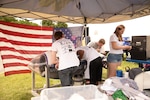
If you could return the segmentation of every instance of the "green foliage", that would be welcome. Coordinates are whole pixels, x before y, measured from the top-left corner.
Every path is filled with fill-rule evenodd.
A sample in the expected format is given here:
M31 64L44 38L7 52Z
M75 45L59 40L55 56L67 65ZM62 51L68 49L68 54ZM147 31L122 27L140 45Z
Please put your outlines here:
M67 28L68 27L66 23L61 22L57 22L56 27L59 28Z
M0 15L0 19L1 21L12 22L17 22L19 20L17 20L13 17L1 17Z
M16 18L12 17L0 17L0 20L3 21L15 23L28 25L37 26L38 26L38 24L31 22L30 21L26 19L22 20L17 20Z
M53 21L49 20L42 20L42 26L46 26L55 27L55 23L54 25Z
M4 17L0 16L0 20L3 21L15 23L29 25L35 26L39 26L39 25L30 21L26 19L17 20L15 17ZM66 23L62 22L56 22L49 20L42 20L42 26L45 26L57 28L67 28L68 26Z
M38 24L31 22L27 20L20 20L16 23L21 24L29 25L36 26L40 26Z
M56 28L67 28L68 26L66 23L62 22L54 22L50 20L42 20L42 26L48 26Z

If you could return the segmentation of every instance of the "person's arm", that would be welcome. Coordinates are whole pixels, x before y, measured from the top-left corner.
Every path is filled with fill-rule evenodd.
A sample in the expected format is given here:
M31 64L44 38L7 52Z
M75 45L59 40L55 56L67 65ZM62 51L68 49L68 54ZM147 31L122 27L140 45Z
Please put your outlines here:
M51 64L55 64L56 66L54 67L58 68L58 65L59 61L58 61L56 56L57 52L55 51L51 51Z
M95 49L96 50L98 51L96 52L100 52L100 48L95 48L95 46L96 42L90 42L86 45L89 47L91 47Z
M94 47L94 42L90 42L86 45L89 47Z
M106 55L105 49L103 45L100 50L100 53L104 55Z
M79 60L81 60L83 58L84 52L83 50L78 50L77 53Z
M118 44L114 41L115 42L111 42L112 46L113 49L117 50L121 49L126 50L131 50L132 47L127 45L123 45L125 46L121 45L122 46L117 45Z
M100 52L100 49L99 48L95 49L98 51L96 52Z

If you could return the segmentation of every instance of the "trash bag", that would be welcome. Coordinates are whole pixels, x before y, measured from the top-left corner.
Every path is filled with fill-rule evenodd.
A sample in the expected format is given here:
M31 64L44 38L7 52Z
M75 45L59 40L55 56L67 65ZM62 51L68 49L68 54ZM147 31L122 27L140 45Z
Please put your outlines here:
M134 80L134 79L136 76L137 75L143 72L141 68L133 68L129 70L129 78Z

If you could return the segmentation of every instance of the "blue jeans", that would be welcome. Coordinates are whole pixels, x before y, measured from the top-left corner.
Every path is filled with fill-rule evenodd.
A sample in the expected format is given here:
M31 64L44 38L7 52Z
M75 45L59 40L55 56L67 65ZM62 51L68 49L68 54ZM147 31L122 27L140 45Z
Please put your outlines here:
M58 71L59 78L61 82L61 85L64 86L71 86L75 83L74 82L72 78L75 70L77 66L73 66L75 67L71 67L63 70Z
M109 63L113 63L114 62L115 63L123 61L122 60L122 54L115 54L109 53L107 57L107 62Z

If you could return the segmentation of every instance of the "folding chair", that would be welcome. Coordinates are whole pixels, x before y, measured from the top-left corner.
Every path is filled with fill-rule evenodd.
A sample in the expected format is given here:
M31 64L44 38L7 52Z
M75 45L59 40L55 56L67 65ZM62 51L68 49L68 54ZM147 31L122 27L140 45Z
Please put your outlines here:
M47 88L61 86L61 84L58 84L50 86L50 82L49 80L50 78L55 79L59 79L58 74L58 72L56 68L55 70L55 65L48 65L48 58L46 54L47 53L44 53L40 55L31 60L31 62L28 66L32 71L32 93L34 96L38 96L40 91L45 88ZM43 78L44 76L46 81L46 86L42 88L37 89L35 85L36 81L35 83L36 80L35 79L36 73L40 74Z

